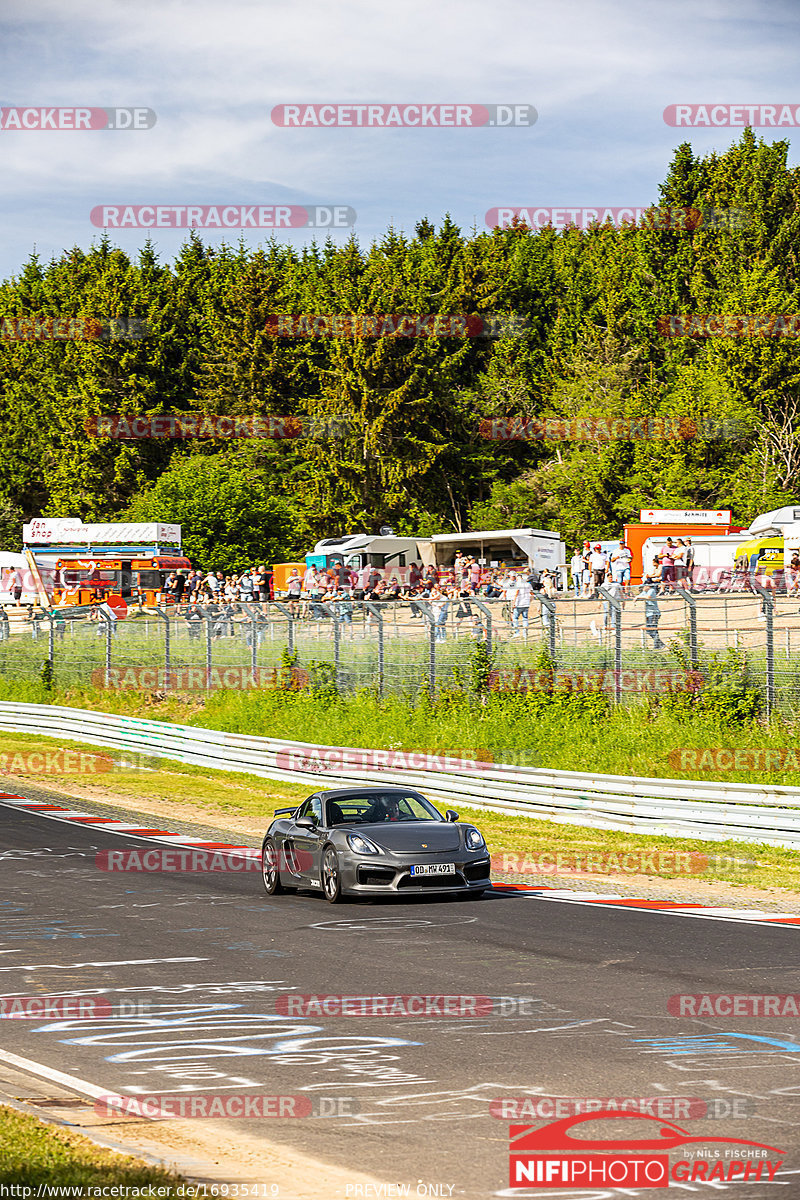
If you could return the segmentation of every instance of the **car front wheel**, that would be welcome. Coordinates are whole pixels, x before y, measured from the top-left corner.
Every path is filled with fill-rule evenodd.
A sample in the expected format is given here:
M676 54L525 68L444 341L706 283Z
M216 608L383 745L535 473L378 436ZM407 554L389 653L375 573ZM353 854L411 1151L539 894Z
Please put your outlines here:
M325 898L331 903L336 903L340 901L342 896L340 871L337 853L332 846L328 846L323 853L321 875L321 880Z

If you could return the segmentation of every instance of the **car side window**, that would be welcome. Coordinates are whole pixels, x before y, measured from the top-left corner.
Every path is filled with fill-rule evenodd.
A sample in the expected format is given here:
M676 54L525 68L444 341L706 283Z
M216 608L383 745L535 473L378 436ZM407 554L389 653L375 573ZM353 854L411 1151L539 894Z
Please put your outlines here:
M322 824L322 801L319 795L310 796L301 806L296 813L295 819L303 817L310 817L314 822L318 826Z

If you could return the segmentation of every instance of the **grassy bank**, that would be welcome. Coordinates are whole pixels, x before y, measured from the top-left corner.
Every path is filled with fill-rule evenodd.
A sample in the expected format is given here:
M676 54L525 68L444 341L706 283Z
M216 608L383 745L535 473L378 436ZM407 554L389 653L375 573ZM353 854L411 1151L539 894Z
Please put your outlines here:
M483 694L446 693L434 704L422 693L408 699L390 697L381 702L368 690L344 699L323 690L319 692L265 689L174 695L94 689L50 690L40 684L0 682L0 699L62 704L247 734L354 747L471 752L470 756L543 768L679 779L702 779L793 786L800 784L800 736L793 720L778 716L764 722L748 689L732 687L708 694L703 707L686 694L656 696L615 709L597 694ZM683 753L688 750L786 750L796 746L799 752L785 763L753 763L725 771L707 758L705 766Z
M126 1187L144 1196L150 1187L164 1200L178 1196L178 1187L186 1182L181 1176L149 1165L137 1159L100 1148L88 1139L74 1132L54 1127L6 1106L0 1105L0 1185L32 1189L28 1195L48 1195L48 1189L61 1187L96 1188Z

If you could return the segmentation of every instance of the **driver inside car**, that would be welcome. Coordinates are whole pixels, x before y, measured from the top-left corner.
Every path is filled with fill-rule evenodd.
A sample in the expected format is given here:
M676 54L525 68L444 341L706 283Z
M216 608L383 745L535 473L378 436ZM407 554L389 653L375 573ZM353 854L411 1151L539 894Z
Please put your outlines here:
M399 801L394 797L378 797L363 816L366 823L389 821L396 821L401 819L399 805Z

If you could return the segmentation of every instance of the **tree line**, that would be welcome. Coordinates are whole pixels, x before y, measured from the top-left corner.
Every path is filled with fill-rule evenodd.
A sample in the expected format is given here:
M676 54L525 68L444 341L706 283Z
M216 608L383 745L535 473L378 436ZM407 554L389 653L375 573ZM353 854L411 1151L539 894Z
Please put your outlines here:
M273 239L258 247L208 243L192 232L173 263L164 266L149 240L134 260L102 237L88 251L75 247L44 265L36 255L0 286L0 325L31 317L144 322L146 336L0 341L0 548L17 549L23 521L39 515L181 522L190 556L229 569L253 561L290 559L324 536L392 526L399 535L524 525L560 530L567 541L614 535L644 507L731 508L738 524L795 498L800 442L797 430L800 361L795 336L665 337L670 314L793 314L798 306L798 169L787 166L788 141L763 142L748 130L724 153L697 157L688 143L679 145L659 190L658 209L738 210L748 214L744 228L674 222L532 230L523 224L466 235L447 217L437 226L422 218L411 236L392 229L366 248L353 239L295 248ZM283 438L109 438L86 432L94 419L179 412L291 418L304 435ZM394 315L395 336L360 336L343 321L336 336L312 336L307 322L275 322L276 315ZM558 435L592 421L621 421L656 433L631 439ZM543 432L525 441L486 437L512 416ZM397 314L432 318L423 336L397 336ZM481 327L494 336L449 336L465 315L471 332Z

